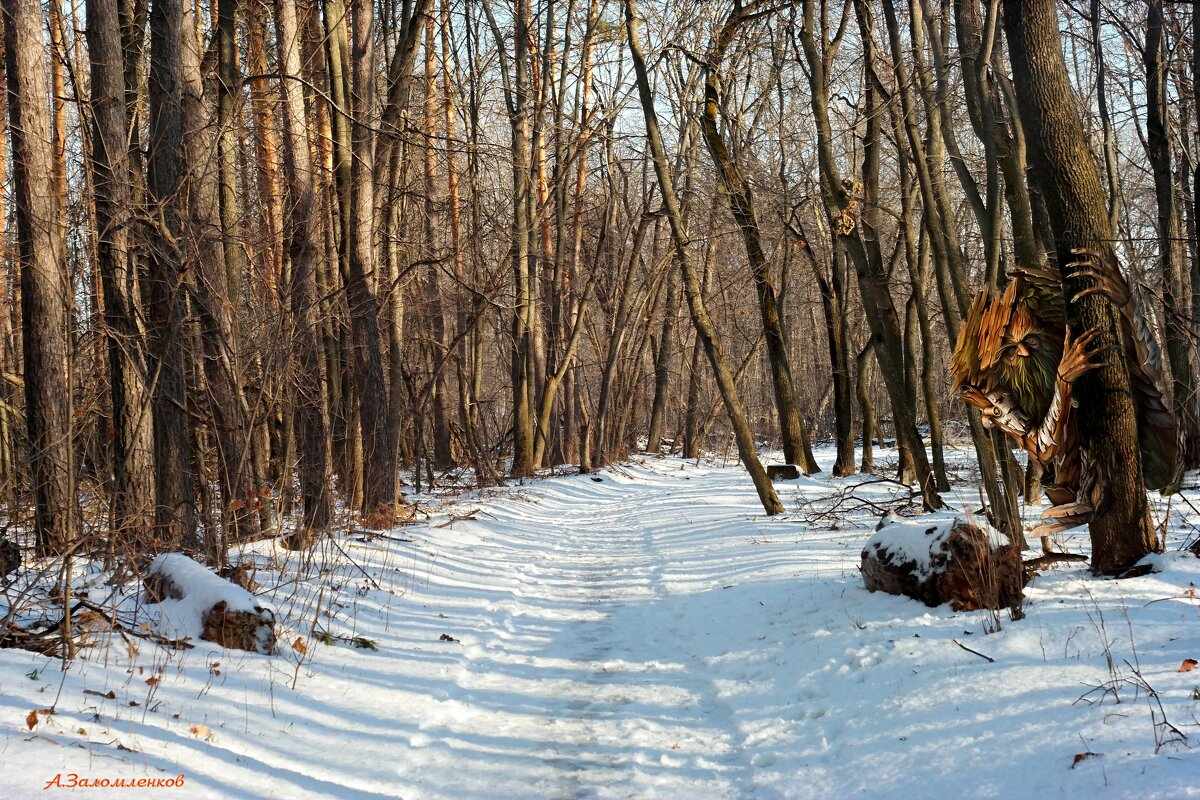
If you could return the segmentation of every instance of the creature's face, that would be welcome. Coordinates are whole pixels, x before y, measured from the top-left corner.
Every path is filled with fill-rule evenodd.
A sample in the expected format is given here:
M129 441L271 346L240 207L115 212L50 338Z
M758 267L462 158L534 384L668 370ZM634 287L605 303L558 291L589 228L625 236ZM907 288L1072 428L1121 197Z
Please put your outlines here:
M1015 368L1020 360L1033 356L1046 345L1044 332L1039 329L1033 316L1025 305L1018 305L1015 309L1011 320L1005 331L1000 348L1000 356L1004 364L1011 368Z

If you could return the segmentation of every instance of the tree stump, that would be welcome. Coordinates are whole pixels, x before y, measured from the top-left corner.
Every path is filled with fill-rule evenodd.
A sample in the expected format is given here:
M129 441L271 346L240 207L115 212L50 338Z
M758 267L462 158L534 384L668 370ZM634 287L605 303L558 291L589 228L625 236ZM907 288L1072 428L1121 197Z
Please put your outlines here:
M800 473L797 467L792 464L786 464L782 465L771 465L767 466L767 470L768 476L772 482L784 480L794 480L800 478Z
M276 641L274 613L245 589L219 576L200 564L181 554L169 553L158 556L151 565L143 583L150 602L160 604L164 617L174 630L215 643L227 648L270 654L274 651Z
M1027 579L1018 548L1010 543L1007 537L984 522L968 522L956 517L906 519L886 517L861 553L861 568L866 589L911 597L933 607L949 602L955 611L1019 607Z

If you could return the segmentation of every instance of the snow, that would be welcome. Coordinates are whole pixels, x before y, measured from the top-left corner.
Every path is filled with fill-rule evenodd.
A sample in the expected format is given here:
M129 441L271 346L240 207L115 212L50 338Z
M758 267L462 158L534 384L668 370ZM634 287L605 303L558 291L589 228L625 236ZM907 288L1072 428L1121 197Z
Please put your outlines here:
M272 657L223 650L208 643L180 652L98 631L66 674L57 660L18 650L0 650L0 764L0 798L67 797L71 790L42 788L54 778L184 778L183 787L158 790L90 789L88 797L267 798L714 798L969 797L1199 798L1200 672L1179 672L1186 658L1200 658L1200 605L1194 594L1200 561L1178 552L1152 558L1158 573L1119 581L1095 579L1074 563L1044 572L1027 589L1026 618L1016 621L982 612L959 613L865 590L856 566L880 511L909 499L908 488L821 476L779 485L788 514L765 518L744 471L731 464L648 458L592 476L555 477L445 502L422 495L430 520L383 533L349 530L322 544L310 563L265 541L241 549L278 613L280 653ZM963 515L979 502L968 473L950 502ZM1193 529L1175 505L1168 548L1176 550ZM103 574L81 568L77 590L104 596ZM137 623L136 591L110 601ZM25 722L30 710L52 708L31 732ZM1086 551L1086 535L1059 544ZM970 458L959 452L954 468L966 474ZM827 471L833 452L818 453Z
M201 636L203 615L220 602L225 602L227 611L234 612L241 611L253 613L262 609L270 610L270 604L256 598L246 590L222 578L205 566L180 553L165 553L155 557L148 570L148 574L158 574L169 580L184 595L181 599L165 598L157 604L159 612L155 620L157 631L167 639L178 640L189 639L198 640Z
M891 554L891 563L913 562L915 574L924 579L933 575L932 554L940 551L954 529L965 522L969 522L987 535L989 545L993 549L1009 545L1008 538L989 524L984 518L965 518L952 512L941 512L924 515L917 518L905 518L890 513L881 523L882 527L868 540L864 553L875 548Z

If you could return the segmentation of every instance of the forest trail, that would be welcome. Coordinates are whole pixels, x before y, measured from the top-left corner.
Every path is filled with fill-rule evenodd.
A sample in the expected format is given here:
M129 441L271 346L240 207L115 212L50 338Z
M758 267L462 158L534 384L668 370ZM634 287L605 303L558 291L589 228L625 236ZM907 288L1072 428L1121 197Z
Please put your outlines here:
M0 772L0 797L58 797L41 789L54 776L187 778L171 797L481 800L636 798L827 798L867 794L890 799L959 796L966 776L977 797L1188 797L1197 793L1198 751L1170 745L1155 755L1154 727L1144 703L1127 702L1125 716L1077 700L1082 692L1106 679L1106 653L1138 663L1174 721L1188 723L1195 679L1177 669L1197 648L1180 626L1194 625L1199 606L1178 588L1200 580L1200 562L1189 556L1161 556L1162 573L1118 582L1085 581L1072 567L1045 574L1028 589L1028 617L988 636L989 617L866 592L856 567L879 505L896 505L909 491L885 482L815 476L778 485L788 513L767 519L744 472L732 464L647 458L591 476L558 476L450 500L416 497L431 519L390 531L350 531L322 544L297 581L296 555L263 541L244 548L281 620L281 652L270 658L201 645L190 651L130 650L116 637L104 639L63 677L52 660L22 651L0 649L0 760L30 767ZM31 708L56 707L31 734L24 722ZM954 644L967 635L989 663ZM91 789L88 797L129 797L128 791ZM1111 622L1104 632L1090 622L1099 607ZM1104 754L1071 767L1083 750ZM967 488L954 505L972 508Z
M680 535L689 518L711 519L714 506L721 506L709 485L673 463L673 468L631 478L620 471L554 482L553 488L543 485L503 508L490 508L489 533L473 552L486 551L476 582L490 588L488 602L472 627L455 634L462 644L462 659L446 674L453 682L446 699L467 706L487 705L500 692L504 703L493 710L534 723L521 747L538 797L588 797L637 784L674 794L699 792L705 796L746 796L753 786L753 766L744 747L746 735L733 719L719 683L703 679L705 661L713 656L702 640L719 634L727 627L715 618L709 631L699 631L686 606L697 581L711 584L713 576L683 567L678 558L684 549L702 558L705 545ZM441 773L436 751L458 758L471 755L455 745L470 726L453 713L422 729L418 739L431 758L431 774ZM724 513L753 514L753 502L745 508L724 504ZM736 559L725 559L726 566L737 569Z

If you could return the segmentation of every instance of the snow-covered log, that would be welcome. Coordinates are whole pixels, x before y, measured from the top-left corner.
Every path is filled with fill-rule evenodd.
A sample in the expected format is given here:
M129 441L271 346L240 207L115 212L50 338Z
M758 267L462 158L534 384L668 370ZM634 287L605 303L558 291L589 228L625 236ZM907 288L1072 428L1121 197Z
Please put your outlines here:
M181 553L168 553L157 556L149 568L144 584L149 600L160 605L161 613L159 628L164 635L176 639L204 639L228 648L269 654L273 652L276 640L273 611L244 589L219 576Z
M1027 580L1018 548L1010 543L1007 537L983 521L968 521L951 516L904 518L890 516L884 519L861 553L861 568L865 585L870 590L908 596L933 606L949 602L955 610L995 609L1019 607Z

